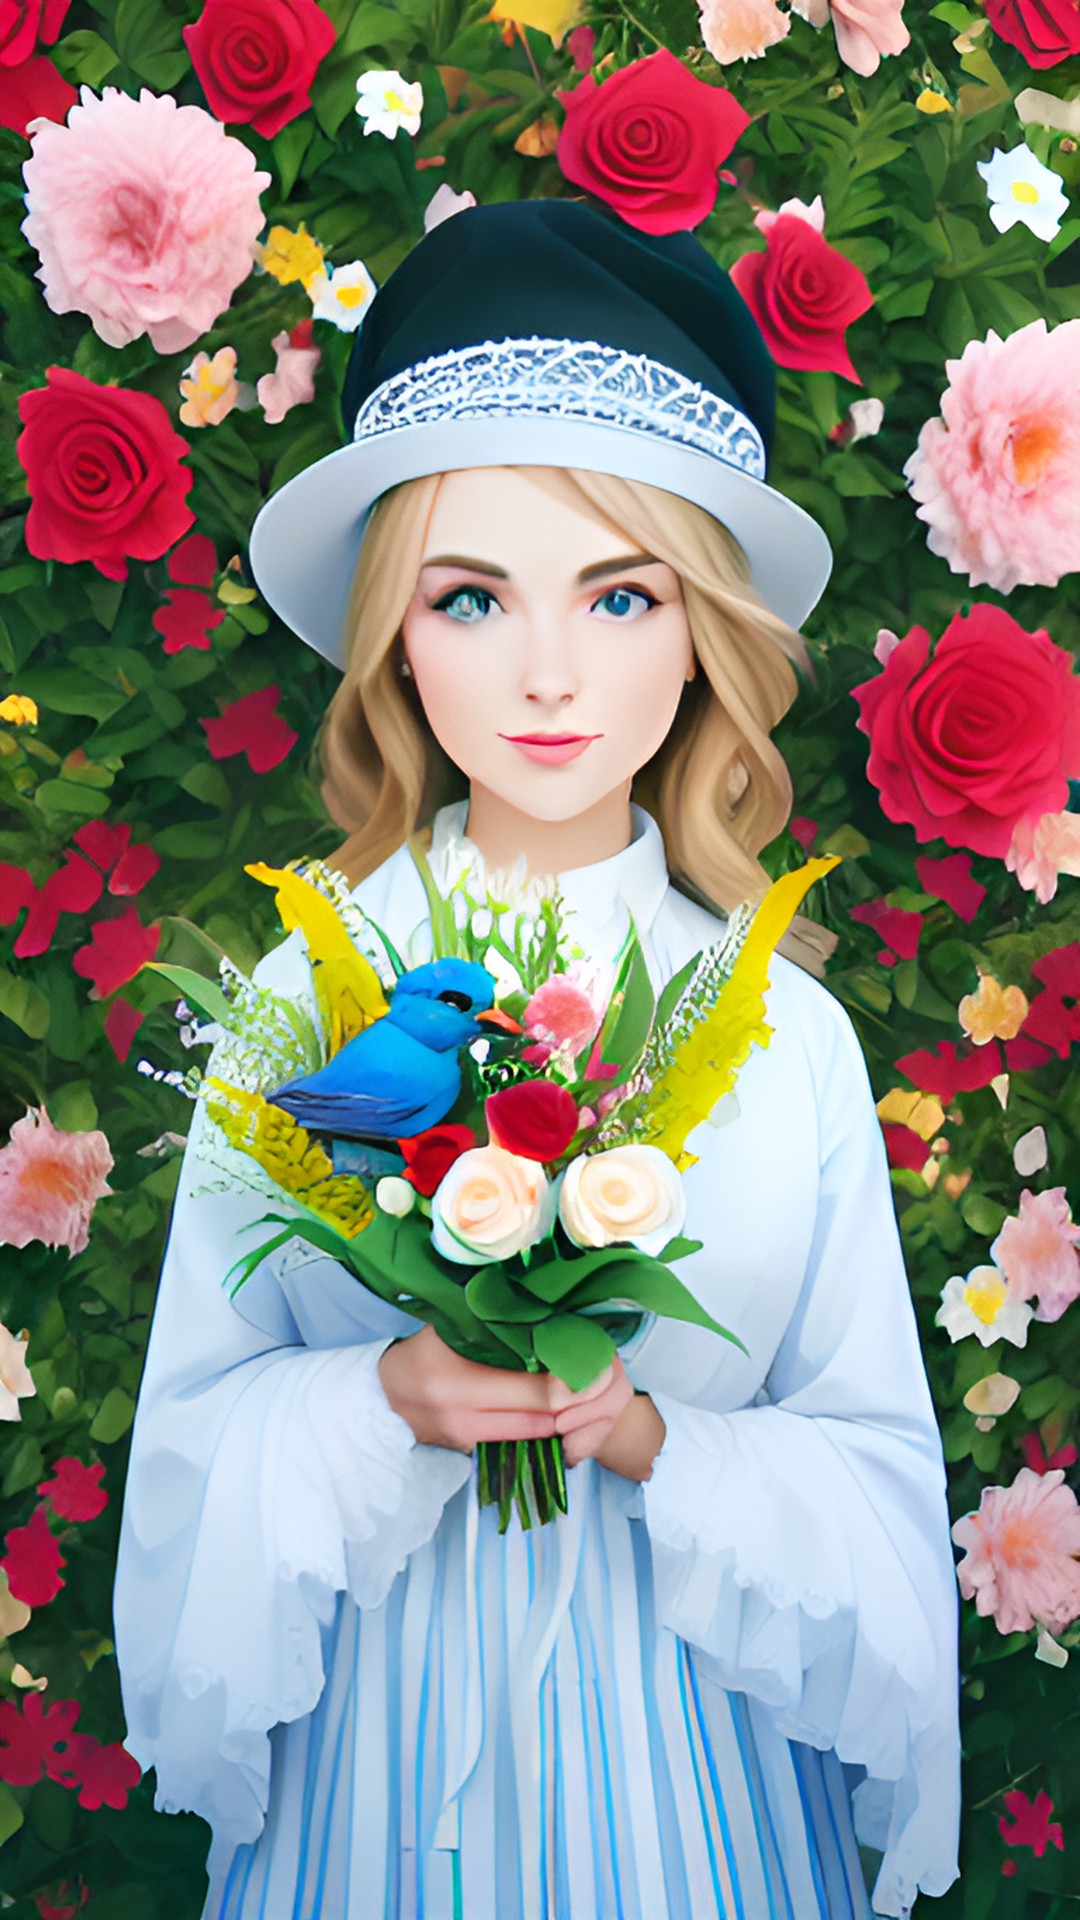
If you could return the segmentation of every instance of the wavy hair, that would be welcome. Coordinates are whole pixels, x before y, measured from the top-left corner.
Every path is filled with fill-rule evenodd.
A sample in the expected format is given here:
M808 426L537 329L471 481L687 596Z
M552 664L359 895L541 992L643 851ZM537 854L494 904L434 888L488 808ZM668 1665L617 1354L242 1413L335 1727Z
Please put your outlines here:
M645 483L575 469L515 468L566 504L591 514L678 571L699 671L687 685L664 745L634 777L631 796L653 814L661 830L673 884L715 911L762 898L770 879L756 856L785 826L793 803L790 773L770 736L799 691L796 669L810 671L802 637L768 609L751 583L744 552L725 527L704 509ZM328 710L320 738L324 801L332 818L349 833L334 860L354 885L431 820L438 807L467 794L467 781L439 746L427 725L413 679L401 676L401 625L419 573L430 516L442 475L403 482L378 500L365 532L347 615L345 672ZM833 938L813 922L800 920L783 947L799 963L819 973Z

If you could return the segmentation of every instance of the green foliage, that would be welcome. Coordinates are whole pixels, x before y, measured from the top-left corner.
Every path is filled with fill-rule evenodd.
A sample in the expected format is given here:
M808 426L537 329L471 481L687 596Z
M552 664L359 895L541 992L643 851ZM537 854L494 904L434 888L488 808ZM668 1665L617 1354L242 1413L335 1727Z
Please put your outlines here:
M339 442L337 390L350 342L324 326L315 402L272 427L257 408L188 434L196 522L218 551L217 602L227 613L205 649L166 656L152 623L169 583L164 561L132 564L125 582L29 556L22 538L28 501L14 447L18 401L55 363L159 397L175 422L188 352L161 357L143 339L118 352L99 340L82 316L48 310L21 227L23 140L0 133L0 490L0 687L38 702L38 727L0 723L0 858L45 881L86 821L124 823L160 856L161 868L133 904L163 927L162 975L143 971L121 993L144 1016L126 1062L118 1060L103 1028L107 1008L71 966L94 914L63 914L46 954L16 958L18 925L0 932L0 1137L33 1104L67 1128L103 1128L115 1162L84 1253L3 1247L0 1320L27 1335L36 1392L4 1435L2 1532L29 1520L38 1483L63 1455L105 1462L109 1506L99 1519L65 1528L66 1586L0 1649L4 1684L15 1660L81 1705L80 1729L108 1742L124 1736L110 1624L110 1593L126 1453L189 1102L175 1086L135 1071L136 1059L175 1073L188 1065L174 1014L176 983L216 965L199 927L245 970L276 937L270 894L241 878L245 862L330 854L339 837L321 810L312 751L335 677L243 591L243 549L262 497ZM996 861L973 861L987 898L970 924L917 886L914 835L886 820L868 783L850 688L872 674L875 634L922 624L935 636L972 593L927 547L901 472L946 383L945 363L977 336L1080 316L1080 285L1048 270L1080 232L1075 216L1048 248L1023 227L996 234L975 163L1025 137L1013 101L1032 83L1068 99L1080 81L1075 61L1035 75L968 5L906 6L913 44L864 79L839 62L830 28L818 34L800 19L766 57L720 72L701 45L693 0L601 0L590 13L599 63L670 47L706 80L729 85L753 117L701 236L725 266L759 243L753 210L822 194L829 238L869 276L875 304L848 334L863 393L886 402L881 433L843 445L836 434L857 391L833 375L781 372L773 480L823 523L837 555L831 588L807 627L814 674L777 737L794 775L796 813L818 822L816 848L845 854L814 908L839 937L829 981L855 1020L878 1097L907 1084L894 1062L910 1051L961 1038L955 1009L983 969L1033 995L1032 963L1080 935L1074 881L1042 909ZM380 282L422 234L424 207L441 180L486 202L567 193L555 159L518 153L514 141L575 83L570 54L534 30L506 45L483 0L324 0L339 35L313 86L312 107L269 141L234 127L273 180L262 201L268 224L306 225L338 265L360 256ZM1022 1189L1064 1184L1080 1162L1080 1090L1065 1061L1012 1076L1005 1110L990 1089L956 1097L936 1137L930 1176L894 1175L912 1290L946 1449L953 1515L977 1509L984 1486L1013 1480L1031 1434L1049 1455L1074 1431L1080 1395L1080 1307L1051 1327L1033 1323L1026 1349L951 1342L933 1320L945 1280L980 1263ZM1077 1649L1063 1670L1033 1659L1034 1635L1008 1637L964 1604L962 1646L966 1808L961 1881L934 1906L945 1920L1061 1920L1078 1899ZM202 1906L207 1829L196 1818L156 1815L150 1777L119 1811L86 1812L56 1783L0 1790L4 1905L12 1920L35 1920L35 1893L81 1879L108 1920L194 1920ZM171 92L183 104L203 101L181 37L196 0L73 0L55 60L73 83ZM271 338L309 315L307 295L256 271L198 348L236 347L243 381L272 370ZM253 775L244 756L213 762L200 721L272 681L299 743L272 773ZM358 74L377 65L423 80L427 107L417 139L366 137L352 111ZM996 1825L1006 1790L1049 1791L1066 1849L1004 1849ZM917 957L887 968L874 931L850 920L850 908L884 896L925 916ZM569 1312L536 1336L551 1366L593 1371L612 1329ZM1022 587L1007 602L1017 621L1077 650L1080 605L1066 594ZM990 1432L978 1429L963 1396L991 1371L1010 1373L1022 1391ZM1026 139L1080 202L1078 143L1032 125ZM1024 1182L1013 1167L1016 1138L1038 1124L1048 1132L1049 1169ZM529 1324L499 1321L509 1365L528 1356ZM787 832L763 856L774 874L802 861ZM439 1305L463 1323L475 1316L453 1285ZM950 103L934 116L915 105L927 85Z

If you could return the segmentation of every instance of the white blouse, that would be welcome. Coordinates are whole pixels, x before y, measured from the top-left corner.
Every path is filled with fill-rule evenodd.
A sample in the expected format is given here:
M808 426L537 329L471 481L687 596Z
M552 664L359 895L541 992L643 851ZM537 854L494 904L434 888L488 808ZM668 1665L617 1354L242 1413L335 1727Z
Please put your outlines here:
M600 1704L660 1751L664 1699L647 1673L646 1642L689 1662L694 1686L751 1717L763 1753L771 1739L834 1752L850 1787L857 1838L883 1855L872 1899L876 1914L906 1915L919 1889L940 1895L955 1878L959 1785L956 1685L956 1596L941 1450L905 1277L881 1138L860 1046L844 1010L820 983L776 956L766 1005L773 1041L750 1055L724 1120L692 1135L685 1232L704 1242L676 1271L747 1352L696 1326L648 1317L622 1356L634 1386L651 1394L667 1429L651 1478L639 1486L587 1460L569 1472L570 1513L533 1537L477 1512L472 1460L418 1442L387 1401L375 1369L388 1341L420 1323L368 1295L334 1263L299 1245L264 1263L233 1302L221 1283L266 1205L201 1158L207 1126L197 1114L182 1175L135 1424L116 1588L116 1636L131 1751L158 1775L158 1807L199 1811L213 1826L209 1917L293 1912L272 1889L319 1884L303 1911L343 1920L414 1913L512 1920L503 1880L482 1878L483 1833L515 1825L515 1920L605 1920L596 1849L573 1782L573 1732L565 1689L552 1760L558 1671L585 1672L568 1636L584 1583L602 1573L609 1630L599 1632ZM660 829L636 806L632 844L611 859L558 877L573 935L589 957L611 962L632 912L657 987L721 933L723 923L670 887ZM672 1785L666 1813L628 1751L606 1788L634 1867L626 1915L685 1920L670 1889L681 1758L665 1733ZM415 965L431 954L424 893L404 848L356 888L358 903ZM298 933L259 966L260 982L310 1000L310 973ZM432 863L445 874L461 851L466 802L437 815ZM493 1572L521 1583L500 1638L488 1626L483 1597ZM709 1853L714 1885L740 1871L737 1841ZM489 1780L496 1700L509 1700L498 1777ZM692 1899L694 1839L684 1821L679 1838ZM777 1907L747 1893L750 1920ZM366 1785L341 1805L345 1775Z

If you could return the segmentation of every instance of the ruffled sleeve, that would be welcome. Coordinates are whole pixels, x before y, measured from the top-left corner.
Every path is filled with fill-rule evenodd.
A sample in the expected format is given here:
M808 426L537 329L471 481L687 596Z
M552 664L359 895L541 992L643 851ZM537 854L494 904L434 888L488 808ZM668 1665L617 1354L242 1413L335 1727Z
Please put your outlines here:
M846 1014L814 987L816 1123L820 1170L805 1275L757 1403L722 1412L649 1388L668 1433L642 1494L652 1553L660 1620L692 1645L706 1675L767 1704L780 1731L867 1770L853 1800L857 1837L884 1856L872 1899L877 1914L906 1915L920 1890L940 1895L956 1876L959 1775L956 1692L956 1593L948 1531L943 1463L900 1251L883 1148L861 1051ZM785 1169L770 1158L771 1205L784 1207Z
M211 1822L217 1843L236 1844L259 1835L268 1802L271 1727L309 1713L323 1687L322 1635L344 1590L362 1607L379 1607L410 1554L436 1531L446 1502L469 1478L470 1460L458 1452L417 1444L408 1424L393 1411L378 1380L377 1364L397 1327L378 1340L358 1338L339 1309L324 1340L312 1343L311 1316L294 1312L279 1255L264 1262L233 1305L223 1284L226 1271L253 1240L242 1235L267 1209L259 1195L224 1186L220 1169L206 1158L207 1126L198 1113L185 1157L133 1433L115 1593L115 1630L130 1750L157 1773L157 1805L166 1811L194 1810ZM301 996L310 991L310 969L295 935L256 972L259 983ZM325 1260L317 1264L341 1281L342 1271Z

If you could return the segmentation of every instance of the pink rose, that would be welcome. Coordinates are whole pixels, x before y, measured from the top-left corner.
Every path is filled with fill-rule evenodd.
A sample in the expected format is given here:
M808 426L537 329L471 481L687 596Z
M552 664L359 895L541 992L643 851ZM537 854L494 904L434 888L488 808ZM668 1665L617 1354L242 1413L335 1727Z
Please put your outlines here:
M1031 1630L1037 1620L1051 1633L1060 1632L1080 1614L1080 1509L1061 1469L1041 1475L1021 1467L1011 1488L984 1487L978 1512L963 1517L952 1527L953 1542L968 1550L956 1569L963 1597L974 1600L980 1616L992 1615L1001 1634Z

